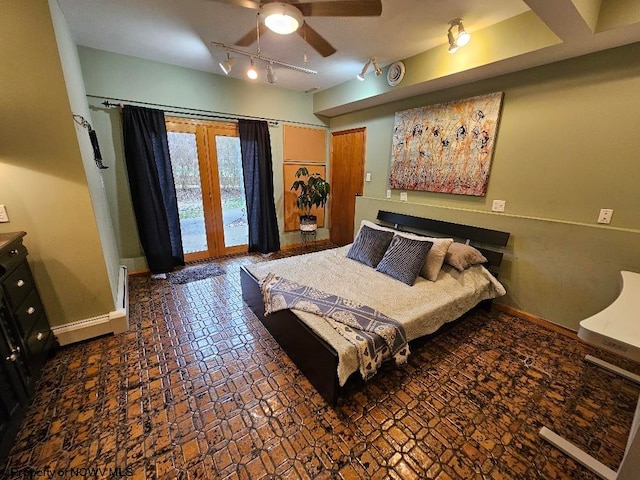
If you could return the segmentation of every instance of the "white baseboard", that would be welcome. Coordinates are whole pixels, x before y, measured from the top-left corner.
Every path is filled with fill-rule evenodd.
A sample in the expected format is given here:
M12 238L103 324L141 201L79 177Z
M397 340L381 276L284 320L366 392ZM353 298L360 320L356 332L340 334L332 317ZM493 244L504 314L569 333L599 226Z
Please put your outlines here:
M128 317L129 319L128 302L129 304L127 267L121 265L119 274L116 304L116 310L105 314L81 320L60 326L52 328L52 331L57 338L60 345L64 346L69 344L86 340L111 333L115 334L124 332L128 330L129 326Z

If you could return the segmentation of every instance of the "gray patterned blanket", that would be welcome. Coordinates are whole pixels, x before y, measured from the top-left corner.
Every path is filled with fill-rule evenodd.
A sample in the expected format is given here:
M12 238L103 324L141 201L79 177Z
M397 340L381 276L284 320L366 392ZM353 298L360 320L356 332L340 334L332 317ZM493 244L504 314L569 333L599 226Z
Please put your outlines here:
M358 352L360 372L365 381L373 376L382 362L393 357L397 365L406 362L409 354L409 349L404 329L400 323L369 307L341 297L323 292L269 273L260 284L265 304L265 315L284 309L300 310L335 320L335 322L330 322L334 329L355 346Z

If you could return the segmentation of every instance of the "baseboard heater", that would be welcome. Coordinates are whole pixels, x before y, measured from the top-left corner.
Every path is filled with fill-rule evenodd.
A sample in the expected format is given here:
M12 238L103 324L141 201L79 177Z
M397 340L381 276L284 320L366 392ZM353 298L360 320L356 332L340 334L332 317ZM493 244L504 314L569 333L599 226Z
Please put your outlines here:
M121 266L119 270L117 298L116 299L116 310L105 314L81 320L60 326L51 328L61 346L86 340L111 333L115 334L127 331L129 326L128 320L129 316L128 272L126 266Z

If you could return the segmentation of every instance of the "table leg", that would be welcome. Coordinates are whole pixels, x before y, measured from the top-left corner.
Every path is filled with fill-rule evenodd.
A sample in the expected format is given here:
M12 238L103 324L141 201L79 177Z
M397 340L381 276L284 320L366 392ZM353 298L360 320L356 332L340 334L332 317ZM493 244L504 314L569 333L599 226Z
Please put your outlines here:
M542 426L539 435L557 448L562 451L600 477L606 480L615 480L617 476L617 473L591 456L574 445L547 428Z
M640 385L640 376L598 358L590 355L586 355L585 360L621 376L635 383Z

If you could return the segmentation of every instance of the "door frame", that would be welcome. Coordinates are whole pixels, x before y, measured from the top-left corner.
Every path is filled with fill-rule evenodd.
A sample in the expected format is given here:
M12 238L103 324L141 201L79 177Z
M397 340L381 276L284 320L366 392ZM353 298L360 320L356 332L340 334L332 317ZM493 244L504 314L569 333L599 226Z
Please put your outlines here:
M332 187L336 181L335 173L336 169L334 146L334 138L338 135L345 135L357 133L362 133L362 149L361 153L362 177L362 182L359 193L355 194L361 196L364 192L364 173L366 169L366 151L367 127L362 126L349 129L330 132L330 147L331 183ZM331 241L335 240L332 233L334 230L333 215L334 202L330 198L329 219ZM335 205L335 208L342 208L342 206ZM354 207L354 216L355 214L355 205Z
M217 154L215 143L215 136L225 136L238 137L239 135L237 123L168 116L165 119L168 131L191 133L195 134L203 204L203 210L208 250L185 254L185 261L193 261L233 254L247 252L247 245L242 245L226 247L224 240L224 230L222 214L222 204L220 188Z

